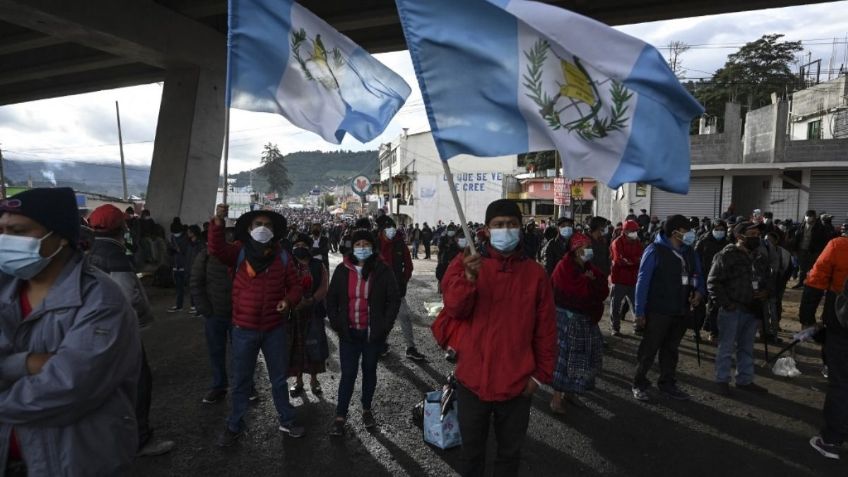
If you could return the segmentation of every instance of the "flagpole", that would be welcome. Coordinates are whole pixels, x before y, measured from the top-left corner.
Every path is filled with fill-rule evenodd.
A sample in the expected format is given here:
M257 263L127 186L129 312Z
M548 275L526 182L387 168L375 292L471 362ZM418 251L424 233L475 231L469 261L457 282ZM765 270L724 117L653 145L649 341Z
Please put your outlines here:
M458 214L460 223L473 256L478 254L477 249L474 245L474 237L471 233L468 227L466 218L457 193L452 172L451 171L448 161L443 160L442 163L448 184L454 204Z
M228 164L229 146L230 124L230 110L229 105L226 105L224 123L225 130L223 156L223 192L222 201L225 206L228 202Z

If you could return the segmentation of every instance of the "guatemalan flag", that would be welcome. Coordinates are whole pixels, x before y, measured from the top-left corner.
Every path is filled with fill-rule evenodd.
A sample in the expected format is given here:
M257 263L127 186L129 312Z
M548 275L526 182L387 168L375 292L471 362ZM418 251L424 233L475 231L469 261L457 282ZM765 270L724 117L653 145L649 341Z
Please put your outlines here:
M437 147L443 161L459 154L495 156L554 149L560 150L568 177L594 177L615 188L626 182L645 182L676 193L687 193L689 184L689 128L692 118L704 112L700 104L682 87L656 48L603 24L564 9L532 1L515 0L396 0L411 56L421 88Z
M228 74L227 105L239 109L280 114L297 126L316 133L329 142L339 144L347 132L361 142L367 142L380 135L410 94L410 87L402 78L321 19L292 0L229 0Z

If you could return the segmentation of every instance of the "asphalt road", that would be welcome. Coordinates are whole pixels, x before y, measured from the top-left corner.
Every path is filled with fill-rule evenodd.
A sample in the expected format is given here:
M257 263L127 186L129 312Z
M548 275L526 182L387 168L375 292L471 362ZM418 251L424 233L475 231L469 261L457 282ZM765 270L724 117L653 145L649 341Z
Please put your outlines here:
M220 449L214 444L224 425L228 403L201 404L211 380L201 318L164 312L172 303L173 290L150 289L158 320L143 335L154 377L154 392L151 419L158 438L176 440L177 448L168 455L137 460L133 476L204 476L269 475L308 476L456 475L459 449L442 451L426 445L411 418L411 410L428 390L437 389L451 369L431 337L424 302L440 302L434 277L435 261L417 260L407 299L412 310L417 348L429 358L420 364L406 359L399 328L390 337L393 353L379 365L374 411L380 427L368 432L359 423L358 386L351 406L350 429L344 438L331 438L327 435L334 413L338 376L337 346L332 332L328 373L321 376L325 395L319 398L309 394L292 400L309 435L301 439L284 438L277 430L267 375L262 362L256 369L261 400L248 413L249 432L232 448ZM715 347L702 344L702 366L697 366L694 343L688 335L682 343L679 376L682 387L694 396L688 403L658 397L650 405L635 401L629 391L639 338L632 334L632 323L625 323L622 338L606 337L608 345L597 390L584 396L585 408L570 408L567 417L554 416L549 410L550 391L543 389L534 398L531 420L522 458L521 475L546 476L574 475L657 476L774 476L815 477L848 475L847 464L826 460L813 451L807 442L820 426L826 380L820 375L819 348L803 343L796 354L802 377L781 379L758 365L756 380L772 392L761 396L737 392L729 399L716 394L713 383ZM798 291L787 291L784 328L798 331L797 312ZM762 346L757 344L758 364L762 362Z

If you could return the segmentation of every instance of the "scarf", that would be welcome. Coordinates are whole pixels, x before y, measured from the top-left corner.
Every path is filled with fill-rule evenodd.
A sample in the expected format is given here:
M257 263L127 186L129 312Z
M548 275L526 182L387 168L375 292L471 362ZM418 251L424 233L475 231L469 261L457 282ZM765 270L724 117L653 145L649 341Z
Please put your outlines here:
M267 244L262 244L251 238L244 244L245 258L252 269L257 274L266 270L277 257L278 253L278 248L275 242L270 242Z

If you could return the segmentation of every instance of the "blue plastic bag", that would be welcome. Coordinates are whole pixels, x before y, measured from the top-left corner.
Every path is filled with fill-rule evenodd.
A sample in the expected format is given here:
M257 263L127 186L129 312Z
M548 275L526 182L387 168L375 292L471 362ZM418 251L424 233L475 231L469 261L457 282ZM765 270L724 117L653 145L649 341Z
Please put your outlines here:
M462 445L458 419L458 405L454 398L450 404L450 408L443 411L443 391L433 391L426 394L424 406L423 433L425 442L442 449L447 449Z

